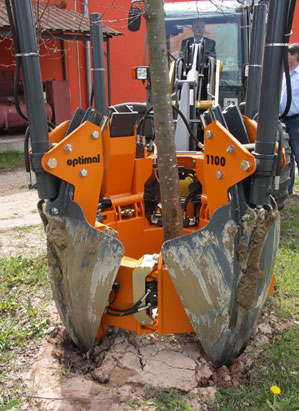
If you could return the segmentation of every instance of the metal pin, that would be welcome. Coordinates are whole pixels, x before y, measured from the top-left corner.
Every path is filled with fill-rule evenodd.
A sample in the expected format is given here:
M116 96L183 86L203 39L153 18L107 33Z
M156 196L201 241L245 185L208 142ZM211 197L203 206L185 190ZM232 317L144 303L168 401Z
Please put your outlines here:
M223 176L223 172L221 171L217 171L215 174L217 179L221 179Z

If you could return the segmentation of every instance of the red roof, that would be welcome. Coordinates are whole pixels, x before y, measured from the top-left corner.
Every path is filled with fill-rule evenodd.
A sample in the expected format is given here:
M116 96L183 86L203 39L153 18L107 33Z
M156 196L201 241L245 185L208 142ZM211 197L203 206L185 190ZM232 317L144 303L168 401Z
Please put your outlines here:
M35 20L39 22L38 28L44 34L51 33L51 35L59 37L59 34L82 35L89 35L90 29L89 17L72 10L64 9L55 6L51 6L43 4L39 4L39 8L37 8L37 2L33 6L33 12ZM8 31L10 27L5 4L5 0L0 0L0 30L3 29ZM115 36L123 34L115 30L103 25L103 32L104 36ZM35 19L38 14L39 19Z

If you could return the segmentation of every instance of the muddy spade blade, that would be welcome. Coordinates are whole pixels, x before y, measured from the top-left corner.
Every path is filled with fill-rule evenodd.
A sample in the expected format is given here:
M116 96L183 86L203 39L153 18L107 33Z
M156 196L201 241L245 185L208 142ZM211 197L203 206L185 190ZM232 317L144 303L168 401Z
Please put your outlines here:
M53 295L60 315L69 334L76 345L83 350L87 351L93 346L96 334L115 278L123 255L123 246L117 239L92 227L87 222L80 206L72 200L68 200L63 217L51 215L51 212L46 212L46 216L42 215L43 222L47 218L47 232L48 254Z
M273 269L279 238L279 213L275 211L255 210L248 207L241 215L236 212L239 208L239 197L234 195L230 203L216 210L208 224L202 229L191 234L168 241L162 246L162 255L176 289L192 325L206 353L215 364L229 363L238 354L248 341L265 301L272 277Z

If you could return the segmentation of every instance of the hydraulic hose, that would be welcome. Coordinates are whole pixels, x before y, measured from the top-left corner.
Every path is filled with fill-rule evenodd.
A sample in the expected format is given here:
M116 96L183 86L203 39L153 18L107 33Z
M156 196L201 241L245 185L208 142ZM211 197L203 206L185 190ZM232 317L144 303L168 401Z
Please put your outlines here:
M172 109L180 115L191 137L195 142L197 146L198 145L200 144L202 146L199 148L203 149L204 146L202 145L194 135L192 130L189 125L187 120L182 112L177 107L173 106L172 105ZM141 135L144 135L145 124L145 120L149 117L149 115L153 108L151 105L144 115L142 123L141 131Z
M32 167L35 172L39 198L44 199L54 199L57 195L57 182L55 177L45 172L41 166L41 160L43 155L49 150L50 146L48 135L48 128L45 109L40 68L37 43L36 35L34 27L32 8L32 4L30 0L14 0L12 4L13 9L11 9L10 2L6 0L6 4L7 12L10 17L11 30L14 37L14 43L17 56L20 60L22 67L22 71L26 103L32 150L31 157L31 161Z
M291 13L290 1L270 0L269 11L266 34L266 42L264 52L264 65L260 97L259 116L254 154L257 166L256 171L252 177L250 191L249 201L254 205L258 205L262 206L270 203L270 197L272 190L272 181L276 166L276 159L275 150L277 130L277 121L279 117L279 107L283 66L283 59L285 44L286 23L292 21L291 16L287 13Z

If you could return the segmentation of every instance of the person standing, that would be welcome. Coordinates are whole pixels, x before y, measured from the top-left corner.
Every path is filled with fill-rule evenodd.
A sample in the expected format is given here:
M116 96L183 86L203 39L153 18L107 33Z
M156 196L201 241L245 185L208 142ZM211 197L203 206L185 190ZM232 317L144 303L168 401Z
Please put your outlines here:
M192 22L192 29L194 36L183 40L181 44L181 48L179 57L183 58L184 56L187 45L190 47L195 43L201 43L204 39L205 43L205 51L207 55L212 55L210 56L216 57L215 46L216 45L215 41L209 38L204 36L205 30L205 21L202 19L197 19Z
M289 194L292 194L295 180L295 161L299 172L299 43L294 43L289 45L288 50L288 59L292 94L292 98L290 108L287 114L282 120L285 124L290 139L291 153L291 180L289 188ZM282 86L282 93L280 107L280 112L283 113L285 109L287 100L287 96L285 74L284 76Z

